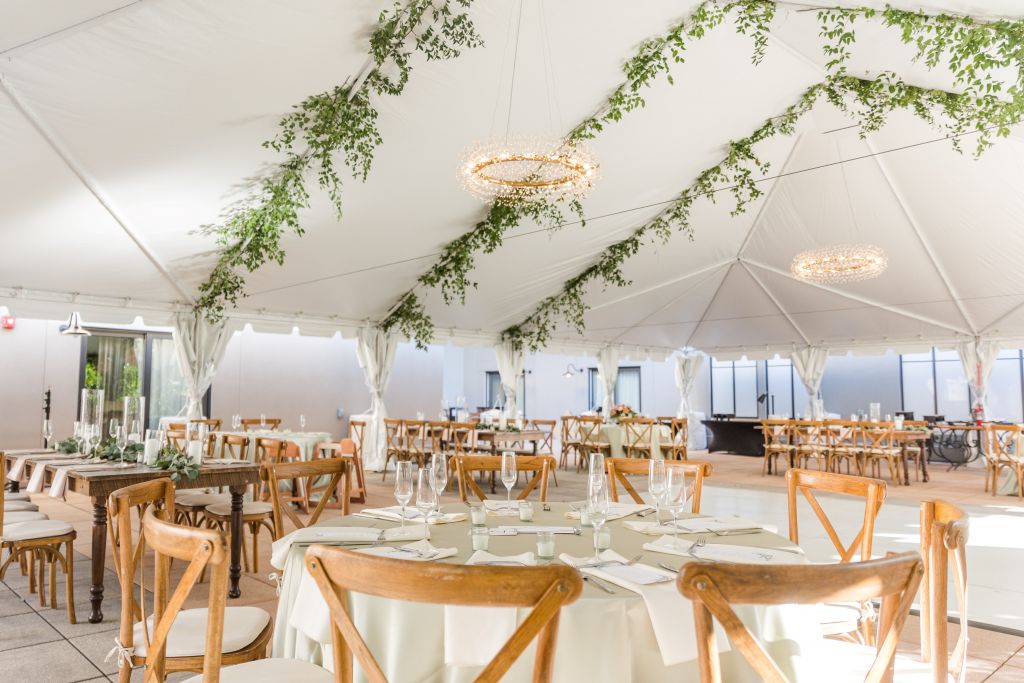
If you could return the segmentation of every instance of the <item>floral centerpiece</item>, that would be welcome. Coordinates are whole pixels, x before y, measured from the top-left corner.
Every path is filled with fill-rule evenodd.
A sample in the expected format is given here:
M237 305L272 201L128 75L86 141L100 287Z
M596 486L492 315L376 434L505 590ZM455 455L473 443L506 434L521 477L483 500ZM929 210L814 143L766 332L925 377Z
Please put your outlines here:
M611 407L609 418L613 421L617 422L620 418L629 418L636 417L637 413L632 407L626 404L618 404Z

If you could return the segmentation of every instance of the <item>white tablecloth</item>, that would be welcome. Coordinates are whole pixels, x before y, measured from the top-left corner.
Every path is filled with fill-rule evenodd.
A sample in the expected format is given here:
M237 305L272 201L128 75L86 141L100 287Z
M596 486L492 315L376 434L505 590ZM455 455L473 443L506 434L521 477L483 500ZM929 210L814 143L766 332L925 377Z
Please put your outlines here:
M610 444L610 453L611 457L621 458L626 456L624 445L626 441L625 428L619 424L607 423L601 427L602 438ZM651 458L662 459L666 456L662 451L662 444L665 445L666 450L670 449L671 441L671 429L665 425L654 425L651 431Z
M618 587L611 596L587 584L579 601L562 609L558 636L553 680L622 683L647 683L699 680L696 659L665 667L644 601L639 595ZM361 595L351 595L351 609L355 623L390 681L472 681L480 667L445 666L445 607L438 605L402 602ZM303 565L304 546L293 546L287 556L273 642L272 656L298 658L331 667L328 611ZM769 651L792 680L819 681L819 663L810 655L820 649L821 638L814 608L793 606L774 607L742 606L736 611L758 637L767 642ZM465 563L471 554L466 523L431 526L431 543L437 547L458 547L460 553L448 562ZM611 522L614 548L623 556L633 557L651 537L625 529L620 522ZM735 649L722 653L723 680L735 683L759 680ZM534 535L491 537L490 553L510 555L534 549ZM589 529L582 536L556 535L556 552L586 557L593 549ZM781 537L766 533L724 538L727 543L768 546L788 545ZM532 670L533 646L519 659L505 681L528 681ZM566 504L552 503L552 512L537 511L535 524L565 525ZM691 606L680 596L680 608L688 614L678 638L694 640ZM681 562L678 557L648 552L642 561L654 565L663 561L675 567ZM368 526L367 518L350 517L329 523ZM381 529L394 526L385 522L370 522ZM519 610L520 620L528 610Z
M332 434L324 432L293 432L285 430L280 431L274 430L255 430L246 432L232 432L226 431L216 432L219 441L219 435L224 434L240 436L244 436L250 439L246 458L250 461L255 461L255 439L260 437L283 440L296 444L303 460L311 460L316 443L332 441ZM219 450L217 456L219 457Z

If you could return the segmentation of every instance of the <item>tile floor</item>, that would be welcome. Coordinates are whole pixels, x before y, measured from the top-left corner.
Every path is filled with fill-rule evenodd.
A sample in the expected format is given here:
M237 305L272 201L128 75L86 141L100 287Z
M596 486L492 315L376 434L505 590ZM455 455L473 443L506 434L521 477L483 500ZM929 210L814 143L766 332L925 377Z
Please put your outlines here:
M995 683L1024 680L1024 585L1015 580L1024 561L1024 502L1008 497L995 498L982 492L982 474L972 470L950 472L933 465L931 483L888 488L888 498L878 519L875 548L877 553L915 549L918 541L918 502L925 498L944 498L963 506L971 515L971 536L968 546L971 622L967 681ZM69 625L65 617L63 588L58 593L58 609L39 608L37 596L28 594L26 579L13 567L0 586L0 669L3 679L25 683L46 682L63 683L116 680L116 665L103 661L116 636L120 594L114 574L108 570L104 608L108 620L100 624L88 624L89 559L91 531L90 501L73 495L65 502L34 496L41 509L52 517L72 522L80 532L76 543L75 594L79 624ZM785 533L787 522L784 478L760 476L760 460L725 454L695 453L690 457L711 460L716 471L705 487L704 513L733 514L768 521ZM236 604L258 605L273 614L277 608L274 588L269 579L269 543L261 543L261 574L244 574L242 580L243 597ZM801 544L813 560L827 561L837 556L809 510L802 506L800 516ZM823 503L841 533L855 531L859 514L854 503L830 499ZM571 470L558 472L559 486L549 490L552 501L581 499L585 479ZM369 474L370 504L383 505L391 503L391 475L383 484L379 474ZM904 632L901 650L913 654L918 648L918 621L912 617ZM204 603L205 595L195 595L195 604ZM950 636L954 641L959 628L953 624ZM981 628L982 623L1001 629ZM172 681L187 677L179 673Z

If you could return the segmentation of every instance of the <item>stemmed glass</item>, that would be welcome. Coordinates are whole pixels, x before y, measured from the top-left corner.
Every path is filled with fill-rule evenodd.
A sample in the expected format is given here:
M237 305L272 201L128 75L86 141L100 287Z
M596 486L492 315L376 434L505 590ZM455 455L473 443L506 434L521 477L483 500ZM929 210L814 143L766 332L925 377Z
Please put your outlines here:
M587 497L588 515L593 528L594 556L594 562L600 561L599 554L599 540L601 529L606 521L609 513L609 501L608 488L605 484L603 474L595 474L588 477L588 492Z
M49 448L49 444L53 434L52 424L50 419L44 419L43 426L44 446L45 450Z
M239 431L241 427L241 414L233 414L232 417L232 427L233 431Z
M441 496L447 485L448 481L448 466L446 458L443 453L434 453L431 458L431 485L436 495L436 499L437 507L436 512L439 517L441 515L440 504Z
M300 429L304 431L306 424L306 418L304 414L300 414L299 419Z
M265 430L267 425L266 416L265 414L261 414L260 417L260 421L261 429Z
M109 423L109 435L111 438L116 440L119 427L119 421L116 419L111 419Z
M403 530L405 526L405 509L412 498L413 494L413 461L406 460L397 462L396 467L396 478L394 492L395 497L401 508L401 523Z
M666 479L665 504L673 518L674 538L678 544L678 515L684 511L687 501L686 473L684 469L674 467L668 469L666 473Z
M666 491L666 470L665 461L661 459L651 459L649 465L649 471L648 490L655 503L656 509L656 521L660 526L660 511L661 503Z
M113 436L114 436L115 444L119 451L120 460L119 467L123 468L130 467L132 463L128 463L124 460L126 447L128 442L127 427L121 426L115 428Z
M501 480L507 491L507 508L511 510L511 491L518 477L516 457L514 451L503 451L501 458Z
M438 503L438 497L433 485L433 467L419 468L418 475L416 502L416 507L422 516L425 522L429 520L429 517Z

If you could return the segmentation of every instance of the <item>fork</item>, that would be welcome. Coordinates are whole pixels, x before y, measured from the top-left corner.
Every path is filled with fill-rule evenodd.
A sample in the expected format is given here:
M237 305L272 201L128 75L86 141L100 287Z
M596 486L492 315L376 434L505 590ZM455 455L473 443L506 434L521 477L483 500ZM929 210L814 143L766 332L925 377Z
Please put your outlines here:
M609 560L580 565L576 565L578 569L585 568L598 568L611 565L630 566L634 564L643 557L644 553L640 553L627 561Z
M706 546L708 537L706 534L700 536L692 543L690 547L687 551L687 554L695 559L701 559L696 554L697 550Z

